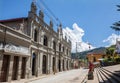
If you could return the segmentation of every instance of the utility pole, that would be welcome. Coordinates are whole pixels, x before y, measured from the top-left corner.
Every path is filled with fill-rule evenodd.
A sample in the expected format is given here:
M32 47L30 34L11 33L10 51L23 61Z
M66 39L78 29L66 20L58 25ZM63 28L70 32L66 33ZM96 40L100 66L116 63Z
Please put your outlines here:
M81 46L81 42L77 42L76 43L76 55L78 62L78 67L80 67L80 61L78 53L78 43L80 43Z

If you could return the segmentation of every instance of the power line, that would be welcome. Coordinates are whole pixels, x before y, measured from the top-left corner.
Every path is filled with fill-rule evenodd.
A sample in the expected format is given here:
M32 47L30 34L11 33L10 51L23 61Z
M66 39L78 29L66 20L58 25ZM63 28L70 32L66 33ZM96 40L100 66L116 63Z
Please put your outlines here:
M55 20L57 22L59 23L57 24L61 24L61 22L59 18L55 16L55 15L48 6L47 6L43 0L38 0L38 3L43 3L41 4L45 6L43 7L45 7L47 11L49 11L52 16ZM63 24L62 22L62 26L65 26Z
M53 16L60 24L62 22L58 19L59 18L55 16L55 15L44 2L43 0L41 0L41 1L46 8Z
M56 20L56 19L51 18L54 16L51 16L45 11L46 10L42 8L44 7L41 6L45 5L41 3L39 6L39 3L41 2L37 2L36 5L43 11L44 10L44 12L48 18L52 20L57 27L58 25L58 24ZM56 17L54 17L54 18L55 18Z

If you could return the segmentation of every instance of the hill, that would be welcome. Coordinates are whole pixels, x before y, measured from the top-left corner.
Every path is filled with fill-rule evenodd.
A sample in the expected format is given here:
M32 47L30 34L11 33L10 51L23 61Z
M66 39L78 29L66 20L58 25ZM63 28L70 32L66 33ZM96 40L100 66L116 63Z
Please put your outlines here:
M91 50L80 52L79 51L76 55L76 53L72 53L71 56L72 59L76 59L78 57L80 59L85 59L88 52L89 53L99 53L97 54L102 53L106 54L105 53L106 48L104 47L98 47L100 48L96 48Z

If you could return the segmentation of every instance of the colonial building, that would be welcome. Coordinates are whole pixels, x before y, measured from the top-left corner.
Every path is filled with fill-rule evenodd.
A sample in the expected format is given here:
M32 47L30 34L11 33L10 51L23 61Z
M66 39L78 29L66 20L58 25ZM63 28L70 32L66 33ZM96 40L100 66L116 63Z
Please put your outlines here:
M53 29L54 26L51 20L49 24L46 24L44 21L44 14L40 9L39 14L38 16L37 12L37 8L36 6L32 1L30 12L29 10L28 17L26 17L18 18L6 20L0 20L0 82L12 81L13 80L28 79L34 77L32 76L36 77L39 76L43 74L50 74L54 72L56 73L62 71L68 70L71 69L71 43L68 39L64 39L63 36L62 29L62 25L59 25L58 30L56 33Z
M88 61L95 62L101 62L99 61L103 58L105 58L106 53L105 49L107 48L102 47L101 48L97 48L86 54L88 55L86 56L88 60Z

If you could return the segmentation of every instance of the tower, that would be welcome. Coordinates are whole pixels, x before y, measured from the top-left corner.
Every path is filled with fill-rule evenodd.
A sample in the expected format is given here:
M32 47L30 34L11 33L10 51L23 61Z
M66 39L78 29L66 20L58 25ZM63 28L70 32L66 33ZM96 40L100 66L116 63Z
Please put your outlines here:
M58 27L58 35L60 40L62 40L63 36L62 28L62 24L61 23Z

